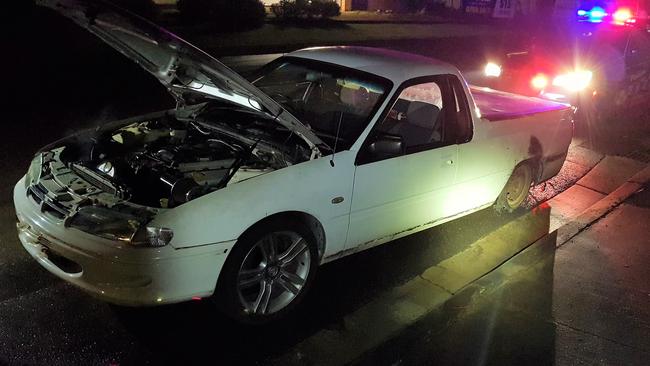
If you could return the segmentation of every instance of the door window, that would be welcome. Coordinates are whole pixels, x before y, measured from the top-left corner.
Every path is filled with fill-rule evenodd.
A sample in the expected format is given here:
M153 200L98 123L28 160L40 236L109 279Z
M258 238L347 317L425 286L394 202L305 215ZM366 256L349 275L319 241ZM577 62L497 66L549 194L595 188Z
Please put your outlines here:
M438 82L428 82L407 87L402 91L378 129L379 133L400 136L406 153L423 150L428 147L441 145L445 139L445 108L442 90Z

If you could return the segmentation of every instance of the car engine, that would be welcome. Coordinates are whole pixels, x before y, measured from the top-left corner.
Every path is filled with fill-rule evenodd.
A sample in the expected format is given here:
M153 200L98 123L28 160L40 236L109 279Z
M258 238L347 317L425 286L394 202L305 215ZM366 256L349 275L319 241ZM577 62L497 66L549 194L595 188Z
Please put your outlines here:
M150 207L169 208L179 205L232 183L274 170L273 156L253 145L247 145L233 137L203 128L191 122L177 120L171 116L147 121L131 123L116 130L106 132L94 138L91 145L68 145L61 155L61 159L75 173L102 190L129 202Z

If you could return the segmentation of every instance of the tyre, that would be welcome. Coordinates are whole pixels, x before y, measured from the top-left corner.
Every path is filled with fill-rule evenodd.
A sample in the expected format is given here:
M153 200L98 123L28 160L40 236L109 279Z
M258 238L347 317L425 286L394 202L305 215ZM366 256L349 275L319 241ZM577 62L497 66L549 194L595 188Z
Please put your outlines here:
M315 237L305 224L285 218L267 221L257 225L243 235L238 241L228 258L222 270L214 299L226 314L240 322L250 324L262 324L274 321L287 315L304 297L313 282L318 263L318 251Z
M497 199L494 207L497 213L511 213L522 205L526 200L533 180L532 175L532 171L529 164L523 163L516 166L514 170L501 193Z

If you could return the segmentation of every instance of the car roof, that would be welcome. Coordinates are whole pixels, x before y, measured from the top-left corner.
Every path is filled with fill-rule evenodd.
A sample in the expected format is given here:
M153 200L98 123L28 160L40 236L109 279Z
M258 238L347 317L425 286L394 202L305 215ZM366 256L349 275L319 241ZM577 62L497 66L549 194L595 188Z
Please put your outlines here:
M449 74L459 75L458 69L451 65L435 59L408 53L378 48L351 46L331 46L327 47L318 47L302 49L288 54L285 56L296 57L330 63L374 74L388 79L397 85L414 78L434 75Z

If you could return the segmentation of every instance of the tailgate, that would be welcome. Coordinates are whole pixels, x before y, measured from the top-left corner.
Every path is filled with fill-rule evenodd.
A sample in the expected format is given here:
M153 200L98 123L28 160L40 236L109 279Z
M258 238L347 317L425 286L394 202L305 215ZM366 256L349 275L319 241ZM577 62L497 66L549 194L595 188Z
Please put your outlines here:
M495 121L513 119L545 112L562 110L571 108L571 105L546 100L539 98L523 96L494 90L487 88L471 86L470 90L474 98L475 102L481 113L482 117L490 121Z

